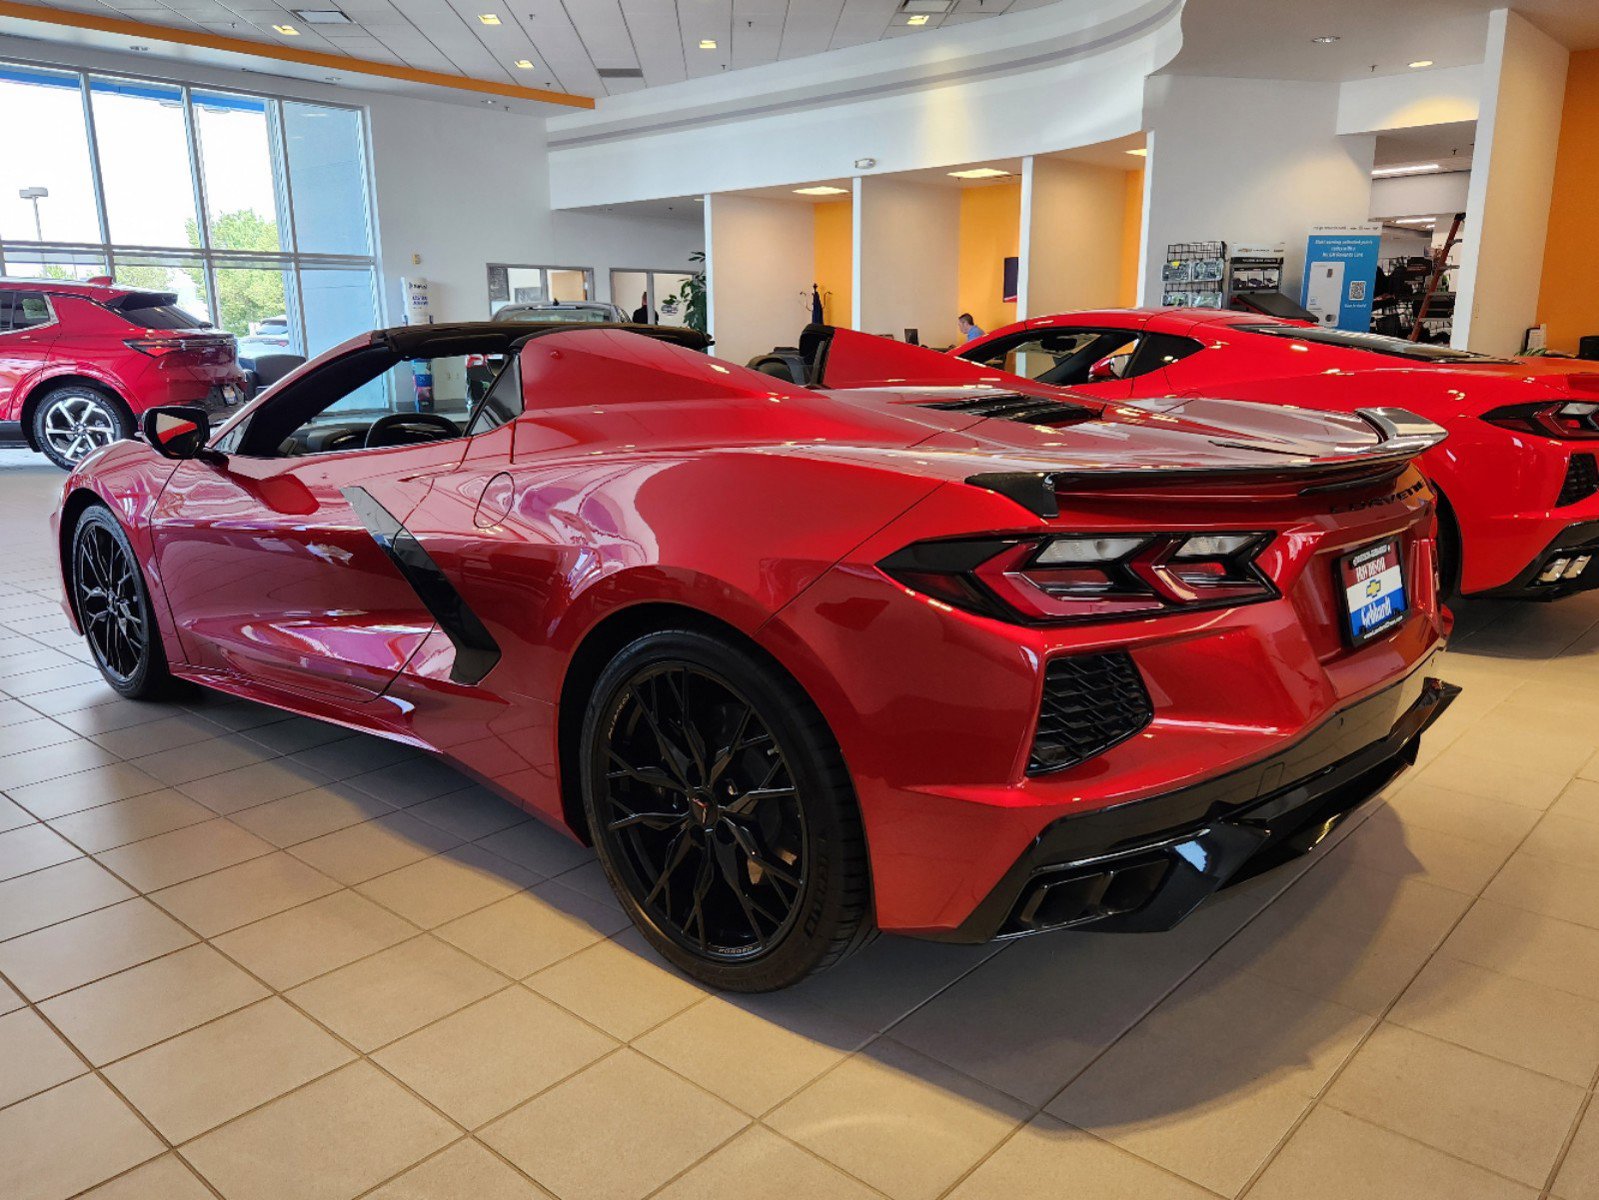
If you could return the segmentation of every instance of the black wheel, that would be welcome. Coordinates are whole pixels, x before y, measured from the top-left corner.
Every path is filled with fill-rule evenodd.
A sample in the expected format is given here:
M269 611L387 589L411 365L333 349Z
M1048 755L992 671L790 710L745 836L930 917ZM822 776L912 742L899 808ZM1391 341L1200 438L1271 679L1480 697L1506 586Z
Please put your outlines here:
M111 512L97 505L84 511L72 535L70 566L72 594L79 621L101 673L114 690L129 699L146 699L169 693L173 684L153 614L149 595L129 541Z
M1449 602L1460 598L1462 562L1462 541L1458 523L1448 502L1440 491L1439 496L1437 551L1439 578L1439 602Z
M42 397L33 415L33 436L40 450L56 465L65 470L71 470L87 455L106 444L132 436L132 419L120 401L97 388L80 384L66 384L53 389Z
M849 776L825 723L801 690L777 666L730 642L699 632L676 630L645 635L622 650L602 674L589 701L582 734L583 791L586 815L599 858L626 911L660 953L688 974L715 987L749 992L783 988L839 960L870 937L869 882L864 839Z

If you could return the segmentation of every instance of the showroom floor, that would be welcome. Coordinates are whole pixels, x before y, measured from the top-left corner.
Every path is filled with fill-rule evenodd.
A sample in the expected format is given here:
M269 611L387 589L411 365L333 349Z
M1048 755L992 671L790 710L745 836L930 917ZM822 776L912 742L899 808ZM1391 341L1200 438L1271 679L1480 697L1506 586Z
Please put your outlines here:
M1553 606L1467 605L1443 673L1467 691L1425 744L1425 764L1328 851L1227 894L1170 935L1053 935L1000 947L948 947L885 937L839 970L783 995L713 997L664 968L628 930L590 856L445 768L381 741L210 695L180 706L131 705L104 688L60 614L46 516L63 476L28 454L0 451L0 1197L64 1198L103 1182L103 1199L499 1197L1006 1197L1599 1197L1599 688L1599 594Z

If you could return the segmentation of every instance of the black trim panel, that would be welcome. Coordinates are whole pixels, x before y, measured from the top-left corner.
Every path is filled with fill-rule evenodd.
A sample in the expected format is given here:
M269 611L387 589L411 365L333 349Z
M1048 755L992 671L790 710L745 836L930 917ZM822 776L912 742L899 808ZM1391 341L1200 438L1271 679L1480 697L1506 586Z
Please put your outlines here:
M0 446L7 447L27 447L28 443L20 421L0 421Z
M1599 521L1580 521L1567 526L1510 582L1495 588L1468 594L1474 598L1533 599L1548 600L1599 587L1599 562L1592 563L1577 579L1540 586L1535 582L1549 560L1563 552L1569 557L1575 552L1589 552L1599 559Z
M450 676L453 682L470 685L480 682L500 659L502 650L444 573L411 532L362 487L343 488L341 493L454 645L456 653Z

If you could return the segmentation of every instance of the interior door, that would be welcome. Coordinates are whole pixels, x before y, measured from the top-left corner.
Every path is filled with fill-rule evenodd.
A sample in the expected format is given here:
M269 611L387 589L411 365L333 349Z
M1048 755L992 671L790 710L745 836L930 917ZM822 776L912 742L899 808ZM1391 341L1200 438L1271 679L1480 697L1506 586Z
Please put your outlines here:
M460 439L426 444L283 458L232 456L222 463L194 459L178 465L154 513L153 532L160 579L187 659L193 666L338 701L362 702L383 691L435 627L434 617L399 565L388 534L403 521L437 475L455 468L467 445Z

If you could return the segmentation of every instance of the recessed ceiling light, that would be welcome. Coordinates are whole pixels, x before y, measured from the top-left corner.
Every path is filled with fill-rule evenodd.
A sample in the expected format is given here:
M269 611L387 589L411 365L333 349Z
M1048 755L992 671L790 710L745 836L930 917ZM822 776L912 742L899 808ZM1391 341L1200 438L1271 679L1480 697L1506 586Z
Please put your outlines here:
M811 196L825 196L846 194L849 189L828 185L818 185L793 189L796 194Z
M520 59L515 61L513 65L518 69L529 70L534 68L534 63L530 60L524 59Z
M911 15L906 19L906 24L910 26L921 26L927 24L930 18L927 14Z
M294 26L283 24L272 25L274 31L283 36L298 36L299 32Z
M308 24L353 24L349 16L339 9L322 9L320 10L293 10L295 15Z
M900 10L907 13L914 13L935 14L948 12L952 5L952 0L901 0Z
M1379 168L1372 170L1372 176L1376 177L1433 172L1441 170L1440 164L1435 163Z
M700 49L705 50L713 50L717 49L718 44L715 39L706 38L700 40L698 44Z
M501 18L496 13L483 13L478 15L478 20L483 24L487 26L497 26L501 24Z
M947 172L952 177L963 179L987 179L1007 176L1012 174L1006 170L990 167L980 167L957 171Z
M1394 219L1393 223L1400 224L1430 225L1435 223L1436 218L1432 217L1409 217Z
M1320 35L1312 38L1311 40L1314 44L1323 45L1329 45L1335 43L1341 39L1338 35Z
M1434 60L1424 59L1411 61L1408 65L1410 69L1422 69L1430 67L1434 65Z
M1126 150L1126 153L1130 155L1142 157L1147 157L1148 149L1143 147Z

